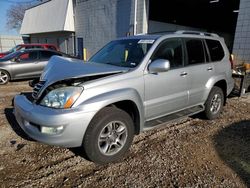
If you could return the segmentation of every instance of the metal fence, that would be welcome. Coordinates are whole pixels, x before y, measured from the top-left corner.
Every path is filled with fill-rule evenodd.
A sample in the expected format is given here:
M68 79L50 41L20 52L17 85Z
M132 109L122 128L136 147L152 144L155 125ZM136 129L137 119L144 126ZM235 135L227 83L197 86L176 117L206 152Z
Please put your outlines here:
M0 52L8 51L10 49L19 44L24 43L22 37L20 36L14 36L0 35Z

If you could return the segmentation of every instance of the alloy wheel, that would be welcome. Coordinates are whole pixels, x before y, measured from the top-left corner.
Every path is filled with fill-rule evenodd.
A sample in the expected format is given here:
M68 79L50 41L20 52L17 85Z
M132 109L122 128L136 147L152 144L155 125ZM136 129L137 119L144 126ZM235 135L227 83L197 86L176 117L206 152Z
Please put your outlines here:
M211 101L211 104L210 111L214 114L218 113L219 109L220 110L222 103L222 99L221 95L217 93L218 94L215 94Z
M8 74L4 71L1 71L0 69L0 84L6 84L8 82L9 78Z
M126 126L120 121L112 121L105 126L100 133L98 140L98 147L102 154L110 156L110 155L114 155L120 151L123 147L125 144L127 139L128 133Z

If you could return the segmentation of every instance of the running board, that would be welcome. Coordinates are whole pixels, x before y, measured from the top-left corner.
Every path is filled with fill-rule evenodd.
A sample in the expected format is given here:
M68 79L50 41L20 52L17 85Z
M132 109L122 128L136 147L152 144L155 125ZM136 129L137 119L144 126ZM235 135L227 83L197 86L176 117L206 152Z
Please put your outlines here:
M143 130L149 130L153 128L159 127L166 124L167 123L177 121L186 117L191 116L200 112L204 111L204 106L200 105L198 106L192 107L175 113L159 118L146 122Z

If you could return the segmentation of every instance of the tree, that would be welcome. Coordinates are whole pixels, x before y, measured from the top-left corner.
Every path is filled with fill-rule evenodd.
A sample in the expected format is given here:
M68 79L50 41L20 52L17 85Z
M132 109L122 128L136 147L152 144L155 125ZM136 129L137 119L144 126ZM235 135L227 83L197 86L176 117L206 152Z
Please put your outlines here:
M7 20L6 25L8 29L14 29L18 31L20 30L23 19L24 18L25 10L35 5L40 2L44 2L41 0L33 0L35 1L31 1L24 3L18 2L11 5L7 11Z

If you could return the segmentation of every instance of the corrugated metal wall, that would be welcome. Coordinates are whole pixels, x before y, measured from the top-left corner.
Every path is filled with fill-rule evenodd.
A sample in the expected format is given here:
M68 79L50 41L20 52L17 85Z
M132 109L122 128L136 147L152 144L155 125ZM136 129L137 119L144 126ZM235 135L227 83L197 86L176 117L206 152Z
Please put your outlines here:
M240 3L240 7L237 24L235 36L233 51L233 53L235 56L238 64L239 63L250 63L250 1L248 0L241 0Z
M90 56L100 49L101 47L109 41L117 38L125 36L128 32L133 33L134 21L134 0L76 0L75 9L75 21L76 37L80 37L83 38L83 44L84 48L87 48L88 56Z

